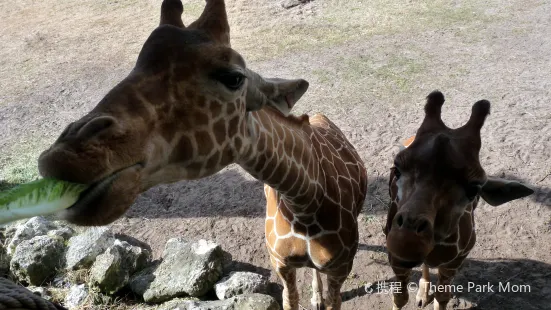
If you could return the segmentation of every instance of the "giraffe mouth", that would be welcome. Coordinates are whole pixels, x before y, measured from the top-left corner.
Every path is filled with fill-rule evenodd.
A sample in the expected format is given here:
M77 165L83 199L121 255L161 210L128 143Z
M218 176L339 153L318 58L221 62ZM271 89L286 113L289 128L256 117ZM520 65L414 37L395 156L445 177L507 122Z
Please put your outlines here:
M84 191L79 195L79 199L71 206L66 210L83 208L91 204L100 198L104 196L108 192L112 185L118 178L122 173L130 169L139 168L143 168L145 164L141 162L136 164L117 170L112 173L93 183Z

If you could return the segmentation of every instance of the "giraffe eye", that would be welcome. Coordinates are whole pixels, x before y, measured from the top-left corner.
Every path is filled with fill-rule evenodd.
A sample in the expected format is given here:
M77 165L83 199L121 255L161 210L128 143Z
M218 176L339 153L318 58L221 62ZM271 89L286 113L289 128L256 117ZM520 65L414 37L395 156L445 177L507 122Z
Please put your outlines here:
M245 77L242 73L238 72L228 72L226 73L222 73L217 75L215 78L220 82L227 88L232 91L236 91L241 88L244 82L245 78Z

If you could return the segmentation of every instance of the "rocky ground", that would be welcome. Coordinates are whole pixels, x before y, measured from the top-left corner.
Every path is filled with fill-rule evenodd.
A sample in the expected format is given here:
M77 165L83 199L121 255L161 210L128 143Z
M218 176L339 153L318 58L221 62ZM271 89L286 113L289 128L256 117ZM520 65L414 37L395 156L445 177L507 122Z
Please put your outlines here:
M169 239L160 258L152 260L151 249L148 245L129 236L115 233L107 227L85 229L79 234L62 222L52 222L42 217L35 217L0 228L0 276L7 277L45 299L72 309L116 307L117 299L124 298L125 304L119 308L191 309L203 310L252 309L276 310L280 307L275 298L268 295L269 285L267 278L257 273L233 271L227 267L232 266L231 254L224 252L220 246L211 241L201 240L190 242L180 238ZM4 299L0 297L0 309L5 306ZM139 306L140 302L148 303Z
M343 309L390 309L391 301L387 294L365 293L365 284L391 279L392 273L387 264L382 231L388 199L386 176L399 142L412 135L421 121L424 98L432 89L440 89L447 96L442 118L449 126L456 127L466 122L472 103L487 98L492 104L492 112L483 128L481 161L488 174L522 180L537 190L533 196L495 208L484 203L476 210L477 244L455 282L462 285L507 282L516 285L530 285L531 292L482 292L474 290L457 294L455 308L502 309L549 309L551 304L551 125L551 2L539 0L504 1L498 0L344 1L314 1L295 3L263 0L257 1L228 1L228 12L232 29L232 46L242 54L250 67L268 76L301 77L311 82L309 90L296 107L296 113L324 113L345 132L367 164L370 180L370 195L361 215L360 246L353 273L345 284ZM131 70L141 46L158 21L160 0L129 0L39 1L17 0L0 2L0 121L0 187L36 178L36 156L57 137L66 124L87 112L119 81ZM191 242L211 240L233 256L229 269L233 271L253 271L270 280L269 293L278 298L281 288L271 269L263 242L264 204L262 185L233 165L216 175L203 180L159 186L141 194L125 217L113 224L111 229L148 243L153 260L161 258L168 240L178 238ZM302 306L309 305L311 275L309 270L301 270L298 275ZM203 0L187 0L183 20L188 23L202 11ZM51 249L57 249L59 242L40 238Z

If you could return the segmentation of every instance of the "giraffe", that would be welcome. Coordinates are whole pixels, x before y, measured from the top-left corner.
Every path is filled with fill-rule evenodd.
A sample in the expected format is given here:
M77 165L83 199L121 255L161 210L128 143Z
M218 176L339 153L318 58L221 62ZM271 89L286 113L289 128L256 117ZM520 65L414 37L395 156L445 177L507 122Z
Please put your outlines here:
M409 280L412 268L422 265L422 276L419 282L416 301L418 307L425 307L435 298L434 309L439 310L445 309L452 295L450 284L476 242L474 212L480 199L484 199L490 205L497 206L510 201L531 195L534 191L521 183L487 176L479 161L481 142L480 131L490 110L490 102L482 99L473 105L470 118L466 124L456 129L448 128L441 119L441 109L445 100L444 95L438 91L433 91L428 95L425 107L425 117L415 136L406 140L399 153L395 156L394 165L390 170L389 189L391 201L384 232L386 236L389 262L400 284L393 292L393 309L402 309L408 302L408 293L405 288ZM438 268L438 282L433 296L429 295L430 279L429 268Z
M297 268L305 267L313 269L313 304L314 308L341 309L340 289L351 269L358 242L357 218L367 194L367 171L357 152L338 127L322 114L295 116L289 112L308 89L309 83L302 79L264 78L247 67L242 56L231 48L229 27L224 0L206 0L204 11L198 19L187 26L182 21L183 6L180 0L164 0L161 5L160 23L143 45L133 70L104 97L87 115L68 125L55 142L39 156L38 165L42 176L91 185L75 204L58 215L69 222L84 226L109 224L124 214L139 194L158 184L203 178L218 172L229 164L236 164L265 184L266 208L266 243L273 267L283 282L283 307L287 310L299 309L295 275ZM327 275L328 294L324 302L321 273Z

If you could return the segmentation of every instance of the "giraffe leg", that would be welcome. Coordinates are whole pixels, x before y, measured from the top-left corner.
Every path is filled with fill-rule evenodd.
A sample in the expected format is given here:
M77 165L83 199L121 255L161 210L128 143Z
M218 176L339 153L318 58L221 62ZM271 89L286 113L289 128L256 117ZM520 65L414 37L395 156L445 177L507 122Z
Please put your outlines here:
M313 273L312 286L312 296L311 303L314 310L320 310L324 309L323 292L323 284L321 278L320 272L317 270L312 268Z
M445 310L449 301L452 297L451 288L450 284L458 269L450 269L442 267L438 267L438 288L440 289L435 290L435 297L436 301L434 304L434 310Z
M341 296L341 289L342 285L346 279L347 275L343 276L341 275L336 276L332 275L327 275L327 283L328 289L326 301L326 310L340 310L342 301Z
M407 269L398 267L391 266L396 276L397 282L392 289L393 289L393 310L399 310L407 304L409 297L407 286L410 278L411 273L411 269Z
M433 300L434 296L429 294L430 288L430 275L428 266L423 263L422 270L422 276L419 282L419 286L418 291L416 297L416 303L418 308L423 308L427 306Z
M298 291L296 285L296 269L292 268L283 267L279 266L279 267L275 266L276 272L282 281L284 289L282 294L283 306L283 310L299 310L299 298Z

